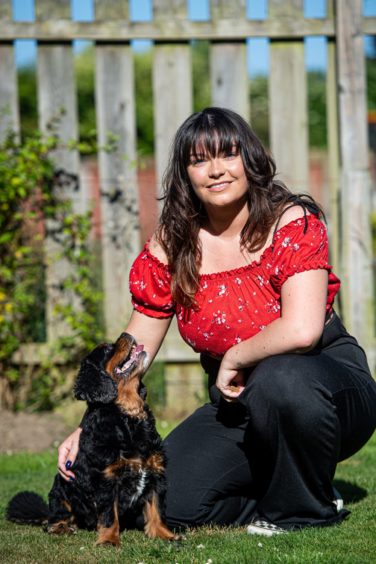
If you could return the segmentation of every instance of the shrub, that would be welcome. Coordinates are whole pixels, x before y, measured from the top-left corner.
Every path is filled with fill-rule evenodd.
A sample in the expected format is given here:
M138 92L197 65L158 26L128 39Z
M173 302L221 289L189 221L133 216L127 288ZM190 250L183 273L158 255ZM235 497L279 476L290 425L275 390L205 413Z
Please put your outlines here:
M94 258L90 248L91 212L83 214L74 213L71 202L60 195L70 183L73 189L79 189L78 178L66 171L56 171L53 160L54 151L63 147L57 136L53 134L46 136L38 132L20 141L11 133L0 146L0 377L2 400L8 407L17 405L24 372L18 369L13 362L14 354L23 343L41 342L46 339L46 306L45 278L47 263L43 242L48 237L56 243L57 253L50 260L64 260L70 264L69 273L59 281L57 290L61 297L69 295L69 299L58 300L52 313L69 327L67 333L58 338L48 352L37 371L33 373L28 395L21 403L45 408L52 407L57 400L54 388L63 377L68 359L73 362L94 346L102 337L100 314L101 295L93 275ZM62 368L59 373L55 365L56 355Z

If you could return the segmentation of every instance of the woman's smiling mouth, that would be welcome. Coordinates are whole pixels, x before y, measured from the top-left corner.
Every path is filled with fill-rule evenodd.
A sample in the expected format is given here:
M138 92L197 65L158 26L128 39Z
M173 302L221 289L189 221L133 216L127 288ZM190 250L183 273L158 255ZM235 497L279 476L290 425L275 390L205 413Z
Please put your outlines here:
M211 191L220 191L228 187L231 183L231 181L221 181L223 182L219 182L211 184L207 186L207 189Z

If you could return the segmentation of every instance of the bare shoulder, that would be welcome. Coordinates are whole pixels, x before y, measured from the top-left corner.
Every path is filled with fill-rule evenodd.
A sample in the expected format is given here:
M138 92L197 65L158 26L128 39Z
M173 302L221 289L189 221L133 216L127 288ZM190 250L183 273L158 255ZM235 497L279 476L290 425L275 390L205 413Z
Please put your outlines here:
M278 224L278 229L282 228L285 225L304 216L304 212L302 207L299 205L295 205L292 207L288 207L283 211L279 221ZM307 209L306 214L306 215L310 215L310 213Z
M161 262L167 265L168 263L168 259L166 254L164 250L159 242L155 233L154 233L151 238L149 242L149 249L151 254L155 257Z

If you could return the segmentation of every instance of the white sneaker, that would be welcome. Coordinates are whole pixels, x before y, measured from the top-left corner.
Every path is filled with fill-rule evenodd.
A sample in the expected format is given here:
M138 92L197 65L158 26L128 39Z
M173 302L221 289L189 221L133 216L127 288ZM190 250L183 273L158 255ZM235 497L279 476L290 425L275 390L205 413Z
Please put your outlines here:
M270 537L271 536L279 534L286 534L287 532L286 530L281 528L266 520L256 519L250 523L247 528L247 533L251 535L261 535Z
M335 506L336 504L337 511L340 512L344 507L344 502L340 493L333 487L333 491L334 497L333 502Z

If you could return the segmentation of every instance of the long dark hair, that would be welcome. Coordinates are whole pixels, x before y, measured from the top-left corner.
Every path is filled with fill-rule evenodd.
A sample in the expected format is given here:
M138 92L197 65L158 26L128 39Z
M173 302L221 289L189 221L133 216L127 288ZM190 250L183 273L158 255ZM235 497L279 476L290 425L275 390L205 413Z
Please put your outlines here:
M264 246L271 228L286 205L296 198L282 182L275 180L276 168L273 158L267 153L260 140L246 121L238 114L228 109L214 107L210 107L190 116L178 129L173 142L168 165L163 178L163 197L164 203L157 231L157 238L167 256L172 275L172 295L176 302L186 307L194 306L196 293L199 286L199 270L202 255L199 237L199 231L206 219L206 212L191 187L187 170L192 155L203 154L214 157L220 154L229 154L235 149L242 159L249 186L248 195L249 217L241 232L241 246L251 252L256 252ZM311 206L316 204L307 196ZM318 205L316 213L321 213Z

